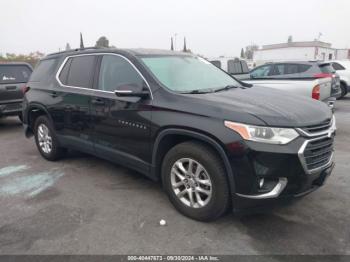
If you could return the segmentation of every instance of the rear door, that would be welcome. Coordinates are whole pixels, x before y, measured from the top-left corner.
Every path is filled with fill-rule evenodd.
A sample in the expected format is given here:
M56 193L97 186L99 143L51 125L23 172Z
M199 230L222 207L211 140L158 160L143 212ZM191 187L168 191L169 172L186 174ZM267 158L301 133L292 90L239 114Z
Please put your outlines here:
M59 85L49 90L50 96L47 106L54 123L62 144L66 144L70 147L93 153L92 128L92 123L90 107L91 105L91 100L95 93L93 89L93 84L98 55L79 55L66 58L64 64L58 73L58 77Z
M32 72L32 70L29 66L25 65L7 64L0 64L0 104L20 103L22 100L23 94L21 89L26 82L28 82L30 76Z

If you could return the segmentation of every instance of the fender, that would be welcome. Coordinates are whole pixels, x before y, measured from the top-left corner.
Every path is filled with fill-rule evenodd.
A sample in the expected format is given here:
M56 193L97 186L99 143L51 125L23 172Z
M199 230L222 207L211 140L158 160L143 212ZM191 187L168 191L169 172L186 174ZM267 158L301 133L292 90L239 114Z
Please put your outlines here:
M224 150L217 141L206 135L193 131L184 129L176 128L170 128L164 130L159 133L155 141L152 154L152 159L151 176L155 178L157 177L156 170L156 158L158 151L159 145L163 138L168 135L182 135L189 136L207 143L214 147L216 151L220 154L220 156L224 163L225 168L227 173L229 185L231 193L235 192L235 187L233 171L230 164L227 156Z
M46 108L42 105L38 103L31 103L25 111L24 120L24 122L27 124L23 124L25 129L25 134L27 138L31 137L33 135L33 131L30 127L31 125L29 117L29 111L30 113L33 109L36 110L40 110L44 111L46 115L47 115L51 122L53 122L51 116Z

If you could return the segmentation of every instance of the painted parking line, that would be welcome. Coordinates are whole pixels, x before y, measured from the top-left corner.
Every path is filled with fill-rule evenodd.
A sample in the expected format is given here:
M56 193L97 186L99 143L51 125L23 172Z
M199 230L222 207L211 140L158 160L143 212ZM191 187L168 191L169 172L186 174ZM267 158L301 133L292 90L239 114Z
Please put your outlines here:
M65 174L57 169L52 169L48 171L32 174L29 172L22 172L29 169L27 165L20 165L18 166L11 166L5 167L0 169L0 177L1 181L0 186L0 196L4 197L8 197L23 194L28 197L32 197L46 190L54 185L58 179L62 177Z
M0 178L3 177L5 177L11 175L11 174L20 172L29 168L27 165L17 165L15 166L8 166L0 169Z

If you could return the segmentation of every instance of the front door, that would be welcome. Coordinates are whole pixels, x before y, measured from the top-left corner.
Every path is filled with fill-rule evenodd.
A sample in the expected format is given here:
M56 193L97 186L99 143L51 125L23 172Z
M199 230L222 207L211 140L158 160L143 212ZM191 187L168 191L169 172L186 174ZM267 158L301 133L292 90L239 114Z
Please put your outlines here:
M150 143L151 95L147 98L131 97L119 97L115 95L114 91L123 86L132 85L137 85L150 91L145 81L141 75L129 61L122 56L114 54L102 56L96 89L96 96L92 98L91 105L91 112L93 116L94 130L94 140L95 150L98 155L115 162L128 165L141 172L148 174L151 160L150 147Z

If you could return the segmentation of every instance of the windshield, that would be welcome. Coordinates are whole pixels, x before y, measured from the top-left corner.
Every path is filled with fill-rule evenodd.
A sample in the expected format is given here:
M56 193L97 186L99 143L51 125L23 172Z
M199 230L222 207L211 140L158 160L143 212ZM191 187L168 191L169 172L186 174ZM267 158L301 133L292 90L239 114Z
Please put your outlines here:
M161 83L170 90L183 93L197 91L205 91L209 92L228 86L240 86L240 84L234 79L207 61L199 57L185 56L158 56L154 57L142 57L141 59Z

